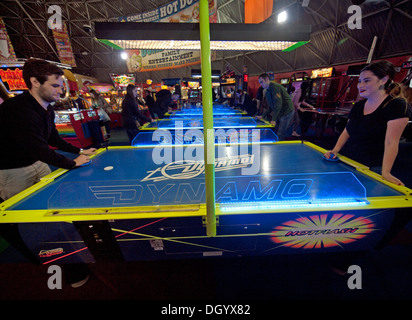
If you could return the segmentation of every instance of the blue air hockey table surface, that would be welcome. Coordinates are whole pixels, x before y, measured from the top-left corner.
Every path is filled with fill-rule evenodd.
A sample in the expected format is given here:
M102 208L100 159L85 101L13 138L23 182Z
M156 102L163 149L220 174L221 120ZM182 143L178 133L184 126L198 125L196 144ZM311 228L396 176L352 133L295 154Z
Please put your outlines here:
M168 130L175 130L180 129L187 130L194 129L203 130L203 118L189 118L174 118L157 120L153 122L149 122L145 124L138 129L141 131L152 131L161 129ZM228 128L237 129L251 129L274 128L274 126L268 122L262 119L255 119L251 117L218 117L213 119L213 125L215 129L230 129Z
M215 187L217 234L213 238L206 235L205 221L206 217L203 146L110 147L100 150L89 165L70 170L59 169L44 178L37 184L0 204L0 224L17 224L20 235L27 248L43 263L60 263L172 259L217 256L261 255L345 251L373 248L384 236L392 222L396 209L410 207L412 190L386 182L366 167L343 156L336 163L321 158L324 150L310 143L297 141L272 143L216 146Z
M203 117L203 109L201 108L193 108L191 109L184 109L178 110L168 113L165 114L166 117L170 117L171 119L178 118L176 119L183 118L199 118ZM247 112L239 110L237 110L229 108L214 108L213 111L213 117L236 117L247 116Z

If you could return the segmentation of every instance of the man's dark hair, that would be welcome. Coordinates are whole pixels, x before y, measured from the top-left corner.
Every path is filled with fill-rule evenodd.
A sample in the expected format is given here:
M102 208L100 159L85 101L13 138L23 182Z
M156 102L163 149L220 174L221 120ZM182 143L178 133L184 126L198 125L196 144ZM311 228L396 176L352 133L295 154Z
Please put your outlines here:
M30 59L25 62L23 69L23 78L27 87L31 89L32 85L30 79L31 77L35 77L39 82L40 84L44 84L47 80L50 75L62 76L64 74L63 70L58 67L57 65L53 64L41 59Z
M270 78L268 74L266 73L262 73L259 77L259 78L268 79Z

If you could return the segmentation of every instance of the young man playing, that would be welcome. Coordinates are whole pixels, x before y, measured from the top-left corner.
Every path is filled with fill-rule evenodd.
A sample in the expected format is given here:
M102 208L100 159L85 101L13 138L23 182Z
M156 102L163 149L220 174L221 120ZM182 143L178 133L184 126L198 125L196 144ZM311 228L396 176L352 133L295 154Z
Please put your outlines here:
M55 116L51 103L60 99L63 86L63 71L55 65L40 59L28 59L23 68L23 77L29 91L7 100L0 105L0 148L3 152L0 158L0 194L1 200L6 200L38 182L43 177L51 172L49 165L67 169L71 169L90 161L89 156L96 152L96 148L91 148L85 151L65 141L59 136L54 121ZM20 235L17 224L0 224L0 235L21 252L26 258L35 263L39 263L37 258L27 248ZM67 280L73 288L83 285L89 278L89 271L86 264L69 264L64 268ZM60 150L80 155L72 160L50 149L50 145Z
M40 59L28 59L23 68L23 78L29 90L0 104L0 149L4 151L0 160L0 196L4 201L11 197L38 182L43 177L51 172L49 165L69 169L79 166L89 161L89 156L96 152L95 148L83 150L61 139L54 123L55 115L51 103L60 99L63 86L63 71L55 65ZM49 146L53 146L57 149L80 155L72 160L52 150Z

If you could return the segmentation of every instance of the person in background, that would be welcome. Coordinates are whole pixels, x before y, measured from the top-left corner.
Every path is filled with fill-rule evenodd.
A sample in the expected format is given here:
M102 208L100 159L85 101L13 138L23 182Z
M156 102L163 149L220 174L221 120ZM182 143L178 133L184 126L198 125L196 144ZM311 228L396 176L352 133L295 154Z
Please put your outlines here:
M137 101L138 89L135 85L129 84L126 88L126 95L122 103L122 120L123 126L126 130L129 139L129 143L131 144L136 135L139 133L139 126L143 124L143 122L148 122L155 121L145 116L140 112Z
M118 110L117 101L117 96L115 91L112 91L110 94L109 109L108 107L109 113L109 114L113 112L115 109L116 111Z
M307 133L312 122L313 116L313 112L307 112L308 109L314 110L316 108L310 104L306 101L309 91L309 82L302 82L300 86L297 90L292 100L296 111L298 115L301 129L301 134L304 135ZM296 132L295 129L294 127L294 132ZM293 132L292 135L297 136L293 134Z
M146 107L146 102L143 98L142 95L141 90L142 89L138 88L137 97L136 97L138 104L139 105L143 108L144 107Z
M292 136L296 137L300 137L300 134L297 133L297 131L300 125L300 120L298 110L298 105L296 97L297 93L297 91L295 87L293 86L291 86L290 90L290 94L294 108L294 114L292 122Z
M149 90L145 90L145 98L146 104L148 108L152 119L158 118L157 117L157 115L155 113L155 101L153 97L152 96L151 92Z
M257 115L262 115L263 113L267 108L266 97L265 99L266 90L262 87L260 86L257 91L256 97L257 111Z
M164 114L168 112L169 108L172 103L172 95L170 91L166 89L162 89L156 93L155 110L155 112L160 120L164 118Z
M243 110L247 112L249 116L253 116L256 114L257 110L256 106L252 99L249 95L241 89L238 89L235 94L235 98L233 103L233 107L242 109Z
M92 99L92 103L93 107L98 110L97 111L99 116L99 120L100 126L104 126L106 130L108 137L110 137L110 124L111 120L109 116L110 113L112 113L112 110L110 106L104 98L98 93L95 90L91 89L90 92Z
M325 153L325 158L336 157L341 150L343 155L370 167L371 170L381 174L384 179L397 185L403 185L402 181L392 175L391 171L398 152L400 138L411 116L411 110L404 96L403 88L397 83L393 82L395 71L393 64L387 61L381 61L367 65L361 72L358 84L359 95L364 98L353 106L349 115L349 121L333 149Z
M169 107L172 110L168 110L170 111L177 110L179 108L180 102L180 95L176 90L172 95L172 101Z
M264 73L259 76L259 83L263 89L266 89L266 93L265 95L268 106L268 110L261 115L263 116L258 116L258 118L262 118L270 122L275 125L275 132L280 140L284 140L285 138L294 114L294 107L291 99L285 88L281 85L275 82L271 82L267 73Z

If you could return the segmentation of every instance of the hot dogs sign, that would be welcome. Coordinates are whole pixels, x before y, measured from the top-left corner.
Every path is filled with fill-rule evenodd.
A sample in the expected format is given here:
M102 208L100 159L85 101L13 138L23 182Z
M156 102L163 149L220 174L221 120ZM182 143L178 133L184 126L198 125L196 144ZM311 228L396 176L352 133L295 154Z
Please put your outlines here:
M201 63L200 62L200 52L195 50L126 50L128 55L127 62L128 72L144 72L158 70L177 68ZM130 16L120 17L118 21L125 22L171 22L194 23L199 22L199 0L175 0L156 9ZM209 21L212 23L217 22L216 0L209 0ZM212 53L212 61L214 58L215 53Z

